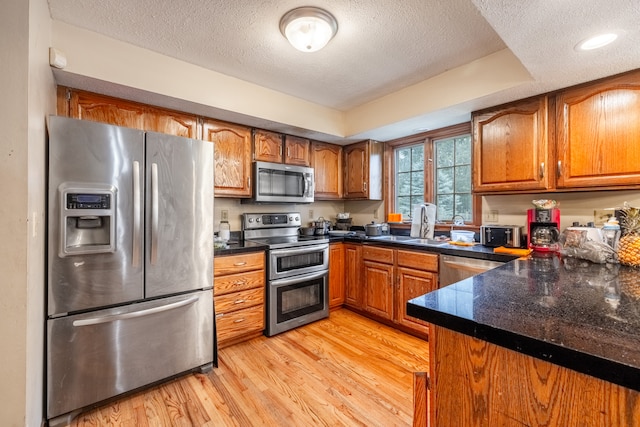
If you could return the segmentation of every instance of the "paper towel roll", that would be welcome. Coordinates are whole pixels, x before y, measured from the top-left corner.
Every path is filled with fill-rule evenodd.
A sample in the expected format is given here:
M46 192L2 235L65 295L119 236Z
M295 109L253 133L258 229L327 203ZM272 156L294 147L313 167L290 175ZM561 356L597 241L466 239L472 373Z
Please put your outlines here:
M410 233L410 237L426 239L433 239L434 235L434 229L437 210L437 206L430 203L424 203L426 204L419 205L414 208Z

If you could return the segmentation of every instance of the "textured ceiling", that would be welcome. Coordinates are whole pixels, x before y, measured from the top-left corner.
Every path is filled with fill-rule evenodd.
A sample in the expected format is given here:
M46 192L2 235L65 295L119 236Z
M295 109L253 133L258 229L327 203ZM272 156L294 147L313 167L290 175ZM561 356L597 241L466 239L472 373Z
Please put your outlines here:
M457 116L463 116L473 109L549 91L640 67L640 0L532 0L526 1L500 0L407 0L394 2L387 0L331 0L311 2L333 13L339 23L338 33L325 49L312 54L298 52L289 45L279 31L279 20L288 10L311 4L300 0L265 1L167 0L49 0L52 18L262 86L325 106L345 111L430 78L508 47L534 78L531 83L465 105L451 106ZM610 29L623 30L624 34L611 49L584 53L575 52L574 46L588 35ZM407 126L387 129L381 140L408 134ZM430 113L439 121L446 124L447 110Z

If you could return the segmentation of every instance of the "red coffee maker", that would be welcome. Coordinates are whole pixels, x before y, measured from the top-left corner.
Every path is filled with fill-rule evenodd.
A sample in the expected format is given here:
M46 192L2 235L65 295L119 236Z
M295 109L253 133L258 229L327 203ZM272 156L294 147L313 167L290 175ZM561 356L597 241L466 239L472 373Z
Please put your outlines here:
M559 237L560 215L560 210L557 208L542 209L538 208L528 209L527 219L528 247L539 252L545 252L558 251L560 248L558 242Z

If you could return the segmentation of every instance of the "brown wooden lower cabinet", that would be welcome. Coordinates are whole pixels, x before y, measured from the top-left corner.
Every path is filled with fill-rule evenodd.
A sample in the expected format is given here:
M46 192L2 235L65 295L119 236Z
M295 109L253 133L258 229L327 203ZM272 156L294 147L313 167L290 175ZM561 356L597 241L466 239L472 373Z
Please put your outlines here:
M362 274L362 244L355 244L345 243L345 305L353 308L360 309L362 306L362 295L363 293L361 288Z
M345 303L345 246L343 242L330 243L329 260L329 305L330 309L340 308Z
M576 426L585 427L608 426L640 426L640 392L626 388L541 360L432 324L429 339L430 377L430 427L448 427L471 426L482 427L505 426L543 426L553 427Z
M345 244L345 305L357 311L365 312L374 318L393 325L400 325L404 329L425 337L428 333L428 323L406 315L406 301L437 289L438 279L438 255L419 251L403 250L369 245Z
M214 297L218 346L220 348L246 340L262 334L264 329L265 303L265 268L264 252L251 253L214 257Z

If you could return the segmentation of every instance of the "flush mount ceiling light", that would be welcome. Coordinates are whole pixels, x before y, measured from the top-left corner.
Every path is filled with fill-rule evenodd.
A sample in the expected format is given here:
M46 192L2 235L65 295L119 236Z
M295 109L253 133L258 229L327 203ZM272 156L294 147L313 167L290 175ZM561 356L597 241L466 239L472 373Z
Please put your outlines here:
M591 50L599 48L607 45L611 43L617 39L618 35L614 33L606 33L591 37L580 42L576 47L577 50Z
M314 52L321 49L333 38L337 31L338 27L336 19L328 12L322 9L314 7L300 7L287 12L282 18L280 22L280 29L282 33L295 48L303 52Z

